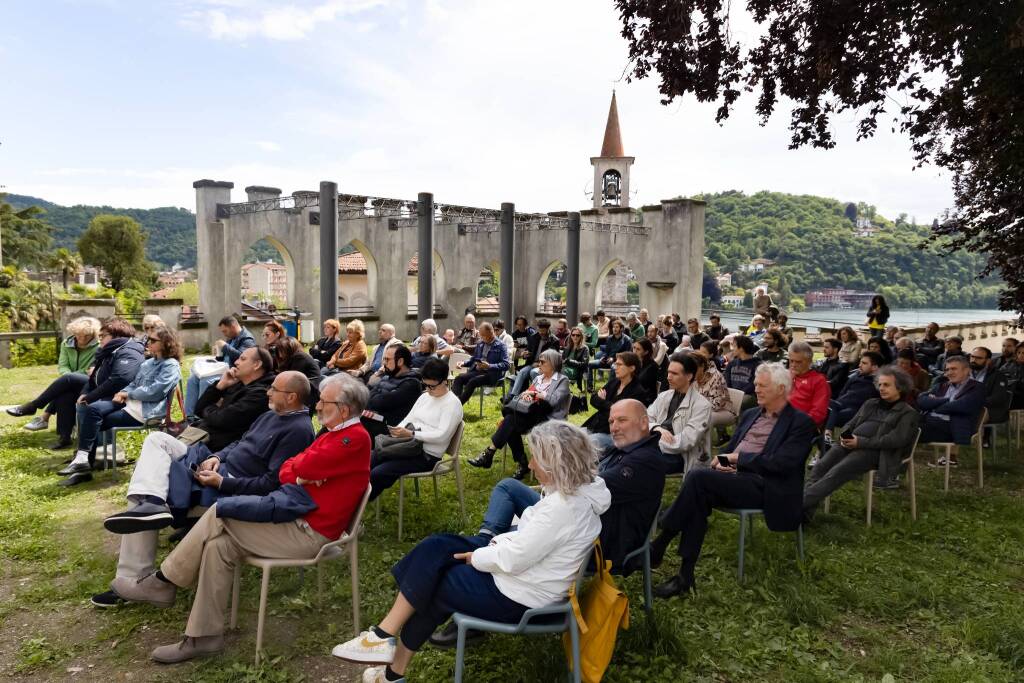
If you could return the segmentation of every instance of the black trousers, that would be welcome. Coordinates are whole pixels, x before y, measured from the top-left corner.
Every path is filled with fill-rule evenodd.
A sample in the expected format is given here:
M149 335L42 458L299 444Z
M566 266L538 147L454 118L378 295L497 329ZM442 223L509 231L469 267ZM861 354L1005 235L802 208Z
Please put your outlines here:
M495 386L500 378L496 378L487 372L479 372L475 370L469 370L469 371L455 378L452 385L452 390L459 398L463 404L466 404L473 395L477 388L483 386Z
M708 519L714 508L764 508L764 482L762 476L751 473L727 473L709 469L700 468L691 471L686 477L680 493L661 519L662 530L680 533L679 553L683 561L683 567L691 569L697 562L708 525Z
M70 439L76 420L76 413L75 404L82 390L88 382L88 377L83 373L69 373L56 379L34 400L27 404L38 410L44 408L50 413L56 415L56 432L61 439Z
M372 453L370 479L372 490L369 500L374 500L385 490L393 485L403 475L420 472L430 472L440 459L425 453L421 442L409 438L380 435L375 438L375 447Z
M547 420L549 416L543 412L533 413L521 413L509 410L491 438L492 445L496 450L508 446L516 462L524 466L527 464L524 445L522 437L535 426Z

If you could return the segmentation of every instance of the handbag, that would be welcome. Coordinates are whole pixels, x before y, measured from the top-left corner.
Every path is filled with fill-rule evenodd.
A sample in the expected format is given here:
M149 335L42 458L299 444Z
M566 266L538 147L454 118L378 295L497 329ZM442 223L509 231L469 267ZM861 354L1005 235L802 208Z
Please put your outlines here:
M189 425L184 405L183 396L180 386L175 389L174 396L167 403L165 416L163 422L163 431L173 436L178 437L187 429ZM172 414L173 404L175 399L177 400L182 417L182 421L174 421Z
M618 631L629 627L628 597L616 585L610 573L611 562L604 559L599 540L595 542L595 574L583 590L581 596L576 596L575 583L570 589L569 598L580 632L579 638L581 679L584 683L598 683L606 670L613 654ZM570 671L573 665L571 635L565 632L563 641Z
M587 396L584 394L579 394L571 393L569 405L569 414L579 414L587 411L588 407Z

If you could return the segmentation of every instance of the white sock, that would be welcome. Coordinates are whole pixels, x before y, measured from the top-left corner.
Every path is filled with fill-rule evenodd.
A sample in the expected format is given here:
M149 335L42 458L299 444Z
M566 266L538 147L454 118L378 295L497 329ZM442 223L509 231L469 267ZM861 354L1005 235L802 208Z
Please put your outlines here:
M88 451L82 450L78 450L71 464L73 465L84 464L88 464Z

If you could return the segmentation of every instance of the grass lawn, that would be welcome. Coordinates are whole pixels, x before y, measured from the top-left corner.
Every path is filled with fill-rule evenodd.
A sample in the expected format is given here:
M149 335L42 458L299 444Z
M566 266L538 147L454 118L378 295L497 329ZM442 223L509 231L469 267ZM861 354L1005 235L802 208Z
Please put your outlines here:
M912 523L906 491L877 493L873 528L864 526L863 485L854 483L833 498L832 514L819 514L806 532L807 562L797 563L793 534L770 534L759 520L752 547L748 546L746 583L736 582L737 519L716 512L697 572L697 598L656 603L652 619L644 617L640 574L623 582L632 602L632 629L622 633L606 681L658 681L1014 681L1024 679L1024 572L1021 452L1008 452L1001 439L997 456L987 458L984 491L976 490L972 456L963 455L948 495L941 491L941 472L919 467L918 490L919 519ZM352 629L347 562L329 566L326 604L317 607L314 577L309 572L303 585L295 569L274 572L268 609L267 660L260 669L252 666L259 573L249 568L243 575L242 612L225 657L167 668L149 663L148 654L153 646L176 640L183 630L192 594L186 590L172 610L133 605L103 612L88 605L89 595L105 590L114 570L118 539L102 529L102 517L123 507L127 476L100 472L93 483L67 490L57 487L54 473L68 454L47 451L53 432L31 433L19 428L26 420L1 415L0 432L0 674L19 681L82 680L184 681L355 681L361 671L329 656L331 646L349 637ZM394 597L389 569L416 541L434 531L474 532L501 468L482 471L466 466L467 523L460 523L453 479L443 478L437 502L427 483L419 500L408 490L404 541L396 541L396 487L382 497L382 519L377 524L370 508L360 550L363 625L380 619ZM554 637L513 638L496 636L468 654L468 681L562 681L564 666L560 642ZM0 369L1 404L20 403L36 395L56 374L48 368ZM463 458L480 452L498 417L497 397L487 397L483 419L477 418L477 401L468 403ZM409 681L450 681L454 654L426 648L415 660ZM133 433L123 440L130 454L137 454L141 436ZM666 505L680 488L677 478L666 485ZM654 579L667 577L677 566L673 557Z

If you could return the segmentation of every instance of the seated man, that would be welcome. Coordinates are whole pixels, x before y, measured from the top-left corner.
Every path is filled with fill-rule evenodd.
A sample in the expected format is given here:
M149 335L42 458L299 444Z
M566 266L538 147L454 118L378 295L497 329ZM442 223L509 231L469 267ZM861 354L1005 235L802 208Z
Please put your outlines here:
M937 360L934 366L930 368L931 373L936 376L942 375L945 368L945 364L949 358L956 356L967 356L962 347L963 339L960 335L954 335L944 339L944 350L942 354L938 356Z
M389 434L376 435L371 462L371 501L392 485L403 475L418 472L431 471L444 454L463 418L463 407L457 396L447 387L448 364L440 359L429 359L422 369L420 377L424 391L420 394L409 412L397 420L397 426L389 427Z
M593 391L594 384L593 371L599 369L611 371L612 366L619 353L632 351L632 338L625 329L622 319L615 319L610 324L610 333L605 339L594 360L590 360L587 381L588 390Z
M761 361L754 357L757 351L757 347L751 338L743 335L734 336L735 349L732 358L726 366L723 374L729 388L743 390L744 396L740 409L745 410L753 406L756 402L754 394L754 382L755 372Z
M825 377L830 385L831 395L837 397L841 392L850 373L849 365L839 360L839 352L842 347L842 342L834 337L824 339L823 346L824 359L815 364L815 369Z
M472 357L463 363L462 367L470 368L467 372L456 377L451 389L463 404L470 399L477 388L483 386L496 386L510 366L506 345L495 338L491 324L486 322L479 327L480 342L476 345Z
M541 353L549 349L560 351L560 344L557 338L550 332L550 320L542 318L537 321L537 331L528 336L525 349L518 356L525 362L524 366L516 373L516 377L510 390L504 399L507 404L517 395L526 389L539 372L539 361Z
M402 344L389 346L384 354L381 379L370 386L368 404L362 415L362 423L372 438L388 433L388 428L397 425L400 418L408 413L421 394L420 377L412 371L412 352Z
M826 428L830 430L851 420L866 400L870 398L878 398L878 392L875 386L874 375L882 364L882 359L877 353L868 351L862 354L859 363L858 370L850 374L842 392L839 396L830 401L830 407L832 411L826 423Z
M826 419L831 395L831 389L825 376L810 368L814 350L805 342L794 342L789 345L789 367L793 382L792 390L789 398L791 406L809 415L819 428L823 425Z
M680 535L679 552L683 560L678 574L653 590L656 597L667 598L694 590L694 570L708 525L708 518L714 508L762 508L768 528L774 531L789 531L797 529L802 520L802 498L805 461L817 432L813 420L787 403L792 381L789 371L780 364L764 364L757 368L754 387L759 406L743 413L723 457L730 463L726 467L714 458L711 469L698 468L688 473L678 497L660 520L661 532L652 544L652 565L659 566L672 539Z
M667 373L668 390L661 392L646 411L653 433L659 435L658 445L664 456L663 463L668 473L687 472L699 463L706 464L710 454L705 452L706 435L710 425L712 410L711 403L700 394L695 380L698 370L696 361L687 353L675 353L670 358Z
M395 327L388 323L382 323L378 329L378 343L373 354L368 356L364 364L351 374L360 378L365 382L372 385L379 381L384 373L384 355L387 350L397 345L402 345L402 341L397 337Z
M913 445L919 420L918 412L905 400L913 391L913 381L906 372L893 366L885 366L874 375L880 397L867 400L849 423L844 426L840 442L833 445L812 468L804 490L803 506L806 519L810 518L821 501L849 481L857 479L866 472L877 469L875 484L877 488L892 488L898 486L896 480L902 459Z
M983 346L977 346L970 352L969 359L970 374L971 378L981 383L985 391L985 407L988 411L986 423L992 425L1008 423L1011 398L1009 387L1009 382L1005 374L998 372L993 366L991 350ZM987 444L989 434L987 430L984 436Z
M203 444L187 446L170 435L162 432L151 432L144 442L128 488L127 497L132 506L127 511L109 516L104 521L104 526L111 532L122 534L116 576L137 579L150 574L154 568L159 530L173 522L172 503L180 515L194 505L206 508L220 497L246 494L264 495L279 487L278 470L283 462L307 448L313 441L312 427L305 403L310 390L308 379L299 372L287 371L277 376L266 395L270 410L259 417L239 440L214 453ZM92 603L98 607L111 607L123 602L113 589L92 597Z
M979 416L985 405L985 390L981 383L970 378L970 371L967 356L950 356L945 361L945 379L918 396L917 404L922 414L920 443L949 442L967 446L977 429ZM937 462L928 464L932 466L945 466L944 458L940 458ZM957 461L951 460L950 465L955 466Z
M185 411L188 416L194 415L200 396L222 376L225 370L230 369L243 351L256 346L256 341L250 332L242 327L235 315L227 315L217 324L224 339L215 341L212 349L214 356L200 356L193 363L187 383L185 397Z
M211 452L219 451L229 444L241 438L258 417L268 410L266 395L274 379L272 356L266 349L261 347L251 347L242 352L236 360L234 365L212 386L205 391L196 405L194 426L208 434L205 444Z
M325 430L308 448L283 463L278 474L282 485L294 484L302 487L315 507L302 517L283 523L251 522L219 517L217 504L210 508L182 541L162 562L159 570L141 578L117 577L112 584L113 589L126 600L162 607L173 606L178 588L197 586L184 637L180 642L156 648L151 655L153 660L162 663L178 663L200 656L218 653L223 649L224 619L235 567L247 555L286 559L312 559L324 544L338 539L347 527L367 487L369 476L370 438L358 421L367 399L367 389L360 381L343 372L324 379L317 408L319 419Z
M475 315L471 313L467 313L464 318L464 327L456 333L455 342L454 346L461 352L472 354L481 337L479 329L477 327Z

